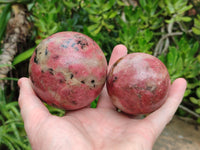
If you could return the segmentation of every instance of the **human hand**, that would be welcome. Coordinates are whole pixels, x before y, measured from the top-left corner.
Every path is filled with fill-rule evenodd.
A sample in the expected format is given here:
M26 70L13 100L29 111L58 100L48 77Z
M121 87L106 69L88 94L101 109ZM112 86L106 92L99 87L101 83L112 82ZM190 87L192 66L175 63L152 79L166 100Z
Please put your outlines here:
M27 78L22 78L17 82L20 88L19 103L22 117L24 121L25 129L33 150L54 150L58 149L60 150L65 149L88 150L92 149L99 150L111 150L109 149L119 150L123 149L127 150L131 149L138 150L148 150L152 149L154 143L166 125L172 118L182 100L186 87L186 83L185 79L180 78L174 81L170 89L169 95L165 103L160 108L143 119L140 119L136 116L132 116L117 112L115 107L112 105L105 86L100 96L96 109L87 107L79 110L66 112L66 115L62 117L51 115L45 106L35 94L32 88L31 81ZM108 69L110 69L111 65L119 58L127 54L127 49L123 45L119 45L114 48L109 64Z

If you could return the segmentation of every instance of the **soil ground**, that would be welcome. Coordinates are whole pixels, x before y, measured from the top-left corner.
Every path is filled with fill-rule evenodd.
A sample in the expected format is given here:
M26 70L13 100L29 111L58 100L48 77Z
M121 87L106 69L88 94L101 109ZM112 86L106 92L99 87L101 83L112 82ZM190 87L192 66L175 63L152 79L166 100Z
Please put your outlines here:
M199 126L193 122L190 121L179 117L175 116L172 120L166 127L162 133L157 140L153 148L153 150L200 150L200 126Z

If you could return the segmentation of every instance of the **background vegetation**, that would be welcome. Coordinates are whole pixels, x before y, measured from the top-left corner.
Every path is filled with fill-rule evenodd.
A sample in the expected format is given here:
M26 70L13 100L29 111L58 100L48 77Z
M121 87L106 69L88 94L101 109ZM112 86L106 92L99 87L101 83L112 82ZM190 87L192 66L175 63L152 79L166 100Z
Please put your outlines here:
M0 54L3 54L5 50L4 46L8 37L8 32L11 27L7 25L10 18L12 18L16 11L13 6L19 5L25 7L26 18L30 27L29 33L23 42L17 42L18 46L16 50L16 54L13 59L11 64L0 64L0 68L7 67L11 68L9 72L5 78L0 78L0 81L4 82L8 80L0 92L0 149L31 149L26 136L17 101L18 95L18 88L16 84L17 79L23 76L28 76L27 70L29 58L32 54L36 45L45 38L54 33L62 31L75 31L83 33L94 39L102 49L108 61L109 60L113 47L118 44L124 44L128 49L128 53L143 52L151 54L157 57L164 62L168 69L172 81L178 77L182 77L186 78L188 85L183 101L176 115L193 119L200 124L200 33L200 0L108 0L18 0L0 0ZM47 106L52 113L58 115L63 115L64 111ZM91 107L96 107L96 99L91 105ZM0 60L1 62L4 58L3 56Z

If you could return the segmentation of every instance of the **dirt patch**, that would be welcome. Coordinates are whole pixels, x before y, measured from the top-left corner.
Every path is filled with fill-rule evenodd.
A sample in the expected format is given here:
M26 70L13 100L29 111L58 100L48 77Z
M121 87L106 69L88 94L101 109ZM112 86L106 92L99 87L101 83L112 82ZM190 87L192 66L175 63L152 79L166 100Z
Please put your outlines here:
M200 126L198 126L195 124L182 119L176 116L172 119L172 120L166 127L162 133L159 137L155 144L153 148L153 150L199 150L200 148Z

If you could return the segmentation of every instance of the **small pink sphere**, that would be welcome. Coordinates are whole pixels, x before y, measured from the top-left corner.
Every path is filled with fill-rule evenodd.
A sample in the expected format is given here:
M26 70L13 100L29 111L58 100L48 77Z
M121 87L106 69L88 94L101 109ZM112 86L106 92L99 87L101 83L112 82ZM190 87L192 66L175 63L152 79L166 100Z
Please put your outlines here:
M147 114L152 112L159 108L165 101L167 96L170 85L170 77L167 69L163 63L157 58L151 55L143 53L132 53L134 54L129 54L123 57L116 62L112 67L107 78L107 89L110 96L112 100L113 105L120 109L122 111L128 114L136 115L141 114Z

